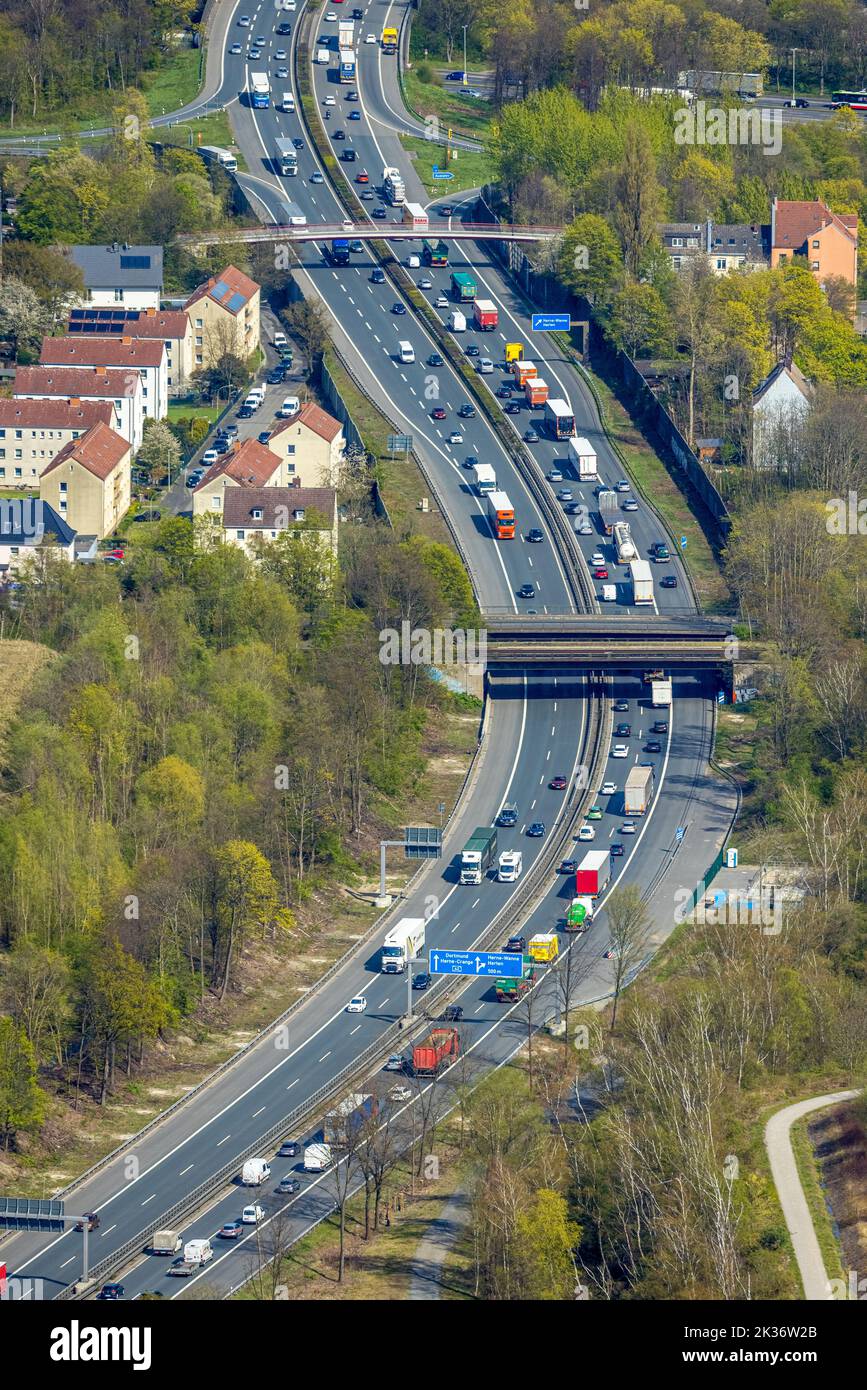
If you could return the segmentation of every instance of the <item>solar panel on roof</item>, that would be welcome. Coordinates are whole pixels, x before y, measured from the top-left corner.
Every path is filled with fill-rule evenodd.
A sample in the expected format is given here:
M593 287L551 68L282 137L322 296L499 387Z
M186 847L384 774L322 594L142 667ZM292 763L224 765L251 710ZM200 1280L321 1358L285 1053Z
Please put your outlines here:
M121 254L120 259L120 263L121 269L149 269L151 266L151 257L147 255L143 256L139 255L127 255Z
M239 292L233 293L226 306L230 312L234 312L242 307L246 302L245 296Z
M216 298L222 299L224 295L228 293L228 287L226 283L220 280L213 288L211 292L213 297Z

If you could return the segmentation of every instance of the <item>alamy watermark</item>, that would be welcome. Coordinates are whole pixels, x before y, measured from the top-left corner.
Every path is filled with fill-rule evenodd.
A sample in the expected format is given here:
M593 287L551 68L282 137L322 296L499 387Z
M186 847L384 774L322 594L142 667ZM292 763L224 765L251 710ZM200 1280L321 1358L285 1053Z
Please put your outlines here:
M25 499L8 499L0 500L0 539L5 537L28 540L37 540L42 538L46 529L44 520L45 514L44 504L38 499L27 498Z
M718 891L707 897L704 884L700 882L693 888L678 888L674 895L675 903L674 920L678 924L687 920L698 925L761 926L763 935L770 936L779 935L783 925L783 900L781 895L767 889L756 892Z
M779 154L782 147L782 111L778 109L739 107L724 108L709 105L703 100L698 100L692 106L679 108L675 114L674 140L677 145L759 145L766 156Z
M418 665L437 666L463 664L484 666L487 658L487 632L483 629L414 628L408 620L402 620L400 629L386 628L379 632L380 647L379 658L382 665Z
M861 498L854 490L850 490L845 499L841 498L829 499L825 504L827 514L826 529L831 536L856 535L867 536L867 496Z

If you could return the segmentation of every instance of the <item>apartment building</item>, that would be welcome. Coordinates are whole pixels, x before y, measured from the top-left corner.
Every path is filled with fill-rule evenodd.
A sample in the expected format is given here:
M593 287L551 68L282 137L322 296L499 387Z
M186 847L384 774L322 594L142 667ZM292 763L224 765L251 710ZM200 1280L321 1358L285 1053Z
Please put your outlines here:
M717 224L709 219L699 223L666 223L659 227L659 235L675 270L679 271L697 257L703 257L712 271L719 275L742 269L767 269L770 263L769 240L769 228L754 224Z
M267 447L280 455L283 465L281 481L286 485L293 485L305 488L338 488L346 443L341 423L317 405L307 402L297 415L276 426Z
M115 533L130 504L131 454L129 442L102 423L98 423L79 439L67 444L40 477L40 499L48 505L79 534L103 537Z
M255 440L249 439L236 445L208 470L192 493L193 519L207 515L222 518L226 497L232 489L260 489L282 486L280 456Z
M189 385L189 379L194 368L193 339L192 325L188 314L183 310L134 310L89 307L72 309L66 331L70 336L89 337L122 336L163 341L166 350L168 392L170 396L184 391Z
M13 388L13 399L78 399L83 402L109 401L113 411L112 428L129 442L134 453L140 446L143 435L144 408L142 379L139 371L101 368L33 366L17 368Z
M84 401L73 399L0 399L0 488L38 487L39 476L65 445L78 438L98 422L111 426L113 418L113 405L107 401Z
M88 303L109 307L120 306L135 309L159 309L163 290L163 250L160 245L136 246L114 242L109 245L75 245L70 248L70 258L82 270Z
M195 290L183 307L190 317L192 326L193 367L206 366L229 350L243 358L249 357L260 345L260 286L231 264L219 275L210 278Z
M73 562L76 532L51 507L36 499L11 500L0 498L0 584L15 580L30 559L57 557Z
M222 524L224 542L240 547L249 555L255 556L260 541L271 542L287 531L315 535L334 557L337 553L338 533L337 494L335 489L276 486L264 488L232 488L225 493Z
M791 201L774 198L772 206L770 242L772 268L790 261L796 256L805 256L814 275L822 288L831 277L840 277L853 286L857 285L858 214L835 214L819 199L808 201Z
M166 416L168 408L167 357L163 339L134 339L128 335L104 337L93 336L81 337L74 335L70 336L43 338L40 365L56 367L76 367L137 370L142 380L144 416L159 420Z

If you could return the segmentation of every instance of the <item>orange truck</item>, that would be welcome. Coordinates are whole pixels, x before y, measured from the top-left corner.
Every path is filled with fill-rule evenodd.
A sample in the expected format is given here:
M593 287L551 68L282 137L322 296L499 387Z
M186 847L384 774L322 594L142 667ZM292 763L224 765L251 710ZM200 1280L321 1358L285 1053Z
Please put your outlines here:
M537 370L535 364L531 361L523 359L512 362L512 369L515 381L520 388L523 388L528 380L537 376Z
M447 1066L458 1058L460 1051L460 1040L457 1030L453 1028L435 1028L421 1043L413 1047L412 1058L412 1068L415 1075L436 1075Z
M515 537L515 518L514 509L507 495L501 491L495 491L487 494L488 506L488 515L492 530L497 539L510 539Z
M549 390L547 383L539 377L531 377L524 384L524 391L526 400L529 406L534 407L544 405L548 398Z

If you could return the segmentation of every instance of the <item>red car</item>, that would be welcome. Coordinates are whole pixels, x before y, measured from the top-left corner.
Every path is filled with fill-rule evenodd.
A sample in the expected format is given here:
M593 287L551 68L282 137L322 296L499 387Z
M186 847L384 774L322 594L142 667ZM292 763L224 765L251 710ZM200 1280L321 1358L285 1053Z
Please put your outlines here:
M446 418L446 411L442 406L437 406L431 411L432 418L436 420L442 420Z
M564 790L567 786L567 777L559 775L552 778L548 785L550 789L557 790Z
M356 177L355 182L358 184L365 184L369 183L369 176L366 170L362 170Z
M608 579L609 573L607 569L603 567L597 567L593 573L593 578L603 580Z

